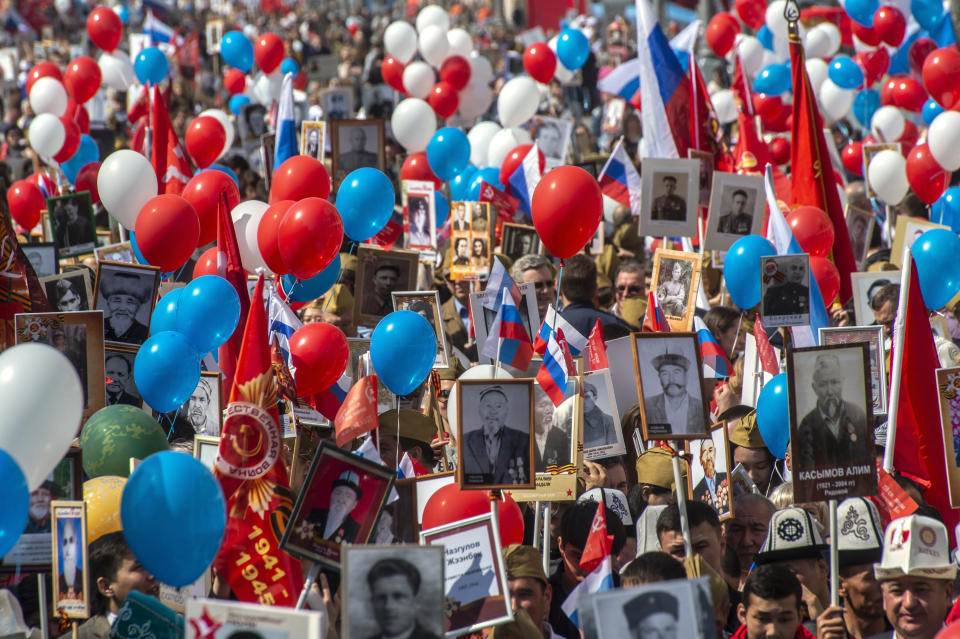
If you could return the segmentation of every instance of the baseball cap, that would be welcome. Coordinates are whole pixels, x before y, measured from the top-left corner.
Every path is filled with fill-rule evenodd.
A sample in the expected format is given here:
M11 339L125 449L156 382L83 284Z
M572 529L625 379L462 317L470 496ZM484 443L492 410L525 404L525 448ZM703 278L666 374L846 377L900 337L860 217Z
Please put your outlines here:
M828 548L818 532L809 512L799 507L792 507L774 512L770 520L767 535L763 545L755 557L755 564L760 565L777 561L799 559L818 559L823 557L822 552Z
M890 580L906 576L912 576L939 579L952 580L956 577L957 565L952 562L949 552L948 534L945 525L932 518L920 515L912 515L891 521L885 532L881 563L874 565L875 577L879 580Z

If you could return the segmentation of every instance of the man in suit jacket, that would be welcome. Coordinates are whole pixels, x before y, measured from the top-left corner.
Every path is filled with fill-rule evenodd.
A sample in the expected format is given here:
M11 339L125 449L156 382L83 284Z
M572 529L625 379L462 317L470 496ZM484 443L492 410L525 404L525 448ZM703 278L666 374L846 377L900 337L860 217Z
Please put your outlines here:
M683 355L674 353L665 353L653 358L653 366L658 372L659 379L663 392L655 396L644 396L647 425L651 433L659 435L703 433L705 429L705 424L702 401L687 392L687 376L691 361Z
M329 508L313 508L307 516L306 521L315 525L315 536L338 543L356 543L361 524L350 516L362 495L359 485L359 475L353 471L344 471L332 484Z
M706 503L718 511L726 509L724 504L717 504L717 490L726 478L726 473L718 473L715 466L716 450L712 440L703 440L700 451L699 460L704 473L703 477L694 488L693 493L694 500Z
M530 476L530 444L529 435L508 427L505 424L508 413L508 398L500 386L492 386L481 392L479 403L479 412L482 428L469 432L466 436L463 464L463 472L467 483L480 484L519 484L528 483Z
M469 321L469 304L470 282L463 280L451 280L450 275L450 266L444 266L443 276L447 286L452 295L446 302L441 305L440 314L449 345L461 351L472 361L476 361L477 353L475 345L471 343L468 331Z
M420 613L417 603L417 596L421 581L421 574L417 567L405 559L392 557L379 560L368 571L366 578L371 594L371 601L375 619L381 631L367 639L382 639L386 637L405 637L409 639L439 639L437 634L422 626L418 619Z
M587 380L584 385L583 445L585 449L616 444L617 439L612 416L603 412L596 403L598 395L598 390L593 382Z

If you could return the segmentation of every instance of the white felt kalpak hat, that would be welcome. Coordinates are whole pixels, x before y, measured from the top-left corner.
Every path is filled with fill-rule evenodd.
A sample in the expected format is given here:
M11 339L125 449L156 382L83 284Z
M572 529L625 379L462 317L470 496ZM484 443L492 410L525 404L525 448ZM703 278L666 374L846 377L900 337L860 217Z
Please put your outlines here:
M912 515L893 520L887 527L884 537L884 545L881 563L873 565L877 580L890 580L905 576L910 576L952 580L956 577L957 565L952 562L949 552L948 534L945 525L932 518L919 515Z
M627 530L633 530L634 524L629 508L627 499L623 492L617 489L603 488L598 487L590 490L582 494L577 500L578 504L588 502L599 503L602 497L605 502L605 506L616 513L621 522Z
M882 525L877 508L870 500L860 497L851 497L841 502L838 507L838 559L841 567L875 563L881 559L883 546L882 537Z
M766 538L760 550L755 557L755 563L759 565L783 560L802 559L815 559L823 557L823 551L829 547L824 544L809 512L799 507L790 507L775 512L771 517Z

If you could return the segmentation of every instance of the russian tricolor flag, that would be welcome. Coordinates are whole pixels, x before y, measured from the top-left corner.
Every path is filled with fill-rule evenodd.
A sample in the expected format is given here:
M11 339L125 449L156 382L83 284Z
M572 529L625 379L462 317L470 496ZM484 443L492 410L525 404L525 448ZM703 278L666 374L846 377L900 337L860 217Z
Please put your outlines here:
M546 315L534 342L534 352L541 354L546 353L551 334L559 330L565 336L568 348L572 355L577 356L588 346L588 338L584 336L558 313L557 313L551 303L546 311Z
M564 394L569 376L576 373L573 362L562 331L558 330L550 333L546 351L544 355L542 364L536 376L536 381L550 398L556 407L564 401Z
M621 139L617 143L602 170L598 179L602 194L629 208L634 216L640 216L642 199L641 195L642 183L641 178L633 164L623 148Z
M519 199L519 207L528 217L532 215L531 203L533 193L541 178L539 163L539 154L538 145L534 143L520 164L509 178L509 185L513 195Z
M277 115L276 136L274 154L274 168L279 167L284 161L298 154L295 123L293 88L293 74L289 73L284 76L282 85Z
M152 11L148 10L143 25L142 33L150 38L151 45L154 46L161 43L170 43L174 37L175 33L174 29L157 18Z
M712 378L723 379L732 375L733 367L709 329L700 317L694 316L694 325L700 347L704 378Z
M488 342L495 337L499 342L499 347L497 355L498 360L519 370L526 370L532 360L533 348L516 304L508 291L504 289L497 317L494 324L499 323L497 335L493 335L493 329L488 337Z
M653 291L648 291L648 302L644 319L641 328L642 332L670 332L670 326Z
M500 301L504 292L508 292L516 304L520 303L522 296L519 287L509 274L500 259L495 257L491 272L489 277L481 299L481 303L483 307L491 310L497 310Z
M563 611L579 629L580 626L578 612L580 597L613 589L612 562L611 563L612 538L607 531L605 511L605 502L601 499L597 506L597 512L592 523L590 531L580 562L580 569L591 571L570 593L564 601L561 607Z

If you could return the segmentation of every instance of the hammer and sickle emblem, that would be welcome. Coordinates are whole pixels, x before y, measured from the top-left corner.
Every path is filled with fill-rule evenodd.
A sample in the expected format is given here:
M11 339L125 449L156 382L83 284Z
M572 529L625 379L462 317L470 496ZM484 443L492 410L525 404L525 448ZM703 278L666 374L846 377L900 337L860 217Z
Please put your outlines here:
M231 434L232 445L234 450L242 457L251 457L257 454L263 448L263 438L261 433L257 432L257 430L246 423L242 423L239 429L239 434ZM248 448L243 448L240 444L250 439L251 435L256 435L256 445Z

